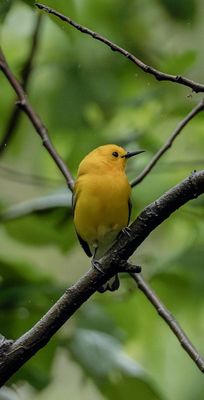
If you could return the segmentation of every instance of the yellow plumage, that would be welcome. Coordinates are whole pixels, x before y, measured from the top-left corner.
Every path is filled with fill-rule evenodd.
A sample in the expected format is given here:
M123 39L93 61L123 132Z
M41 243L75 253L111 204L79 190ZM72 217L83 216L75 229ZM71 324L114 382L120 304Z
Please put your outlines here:
M94 255L94 259L99 259L111 246L120 231L128 225L130 214L130 196L131 188L125 173L125 166L128 158L133 155L141 153L139 152L129 153L121 147L114 145L106 145L97 148L88 154L82 161L79 166L76 183L75 183L73 199L74 215L74 222L77 234L80 242L85 251L88 256ZM117 276L115 276L112 283L108 283L99 291L114 290L119 287L119 281Z

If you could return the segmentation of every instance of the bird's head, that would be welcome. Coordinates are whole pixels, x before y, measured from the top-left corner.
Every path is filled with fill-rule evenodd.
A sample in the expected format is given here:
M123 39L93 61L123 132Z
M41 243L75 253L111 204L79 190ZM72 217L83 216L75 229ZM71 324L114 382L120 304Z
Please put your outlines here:
M107 145L101 146L95 149L88 154L82 161L79 168L79 174L83 174L88 172L92 170L93 171L102 170L111 169L115 168L124 170L128 159L145 151L143 150L139 150L132 152L128 152L123 148L114 144L109 144Z

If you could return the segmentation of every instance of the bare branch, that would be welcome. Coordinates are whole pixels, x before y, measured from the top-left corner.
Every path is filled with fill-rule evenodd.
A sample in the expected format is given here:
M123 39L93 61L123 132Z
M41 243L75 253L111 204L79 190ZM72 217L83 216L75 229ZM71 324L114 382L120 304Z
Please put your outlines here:
M202 99L189 113L178 125L175 130L172 134L168 139L166 143L161 147L141 173L131 182L131 186L133 187L140 183L149 173L155 165L167 150L170 148L177 137L181 132L186 125L199 113L204 110L204 99Z
M39 136L41 137L43 145L47 150L55 162L59 169L62 173L66 180L67 184L71 191L73 190L73 179L71 174L67 167L59 155L56 151L49 137L48 132L38 115L36 114L31 105L27 99L26 95L21 85L10 70L3 53L0 47L0 68L13 88L17 95L19 99L18 105L27 115L34 127Z
M183 330L173 316L164 305L158 297L153 291L144 279L141 274L130 274L136 283L138 287L144 294L148 299L161 317L168 325L172 331L178 339L181 345L202 372L204 372L204 359L200 355L197 350L193 345Z
M112 51L116 51L124 56L139 67L142 70L146 73L153 75L158 81L169 81L186 86L192 89L196 93L200 92L204 92L204 85L179 75L173 75L162 72L152 67L147 65L142 61L126 50L120 47L106 38L94 31L93 31L86 27L79 24L68 17L49 7L40 3L35 3L36 6L41 10L54 15L75 28L81 32L86 34L110 47Z
M30 50L28 56L22 69L21 78L22 82L22 86L24 89L24 91L26 91L33 66L33 62L36 52L38 46L38 42L42 17L42 16L43 15L39 14L36 22L32 38ZM18 109L15 104L12 108L3 137L0 144L0 155L2 155L7 148L10 141L13 136L13 135L18 124L21 112L19 107Z
M204 171L200 171L192 175L171 189L157 200L145 208L135 221L130 225L131 236L122 234L117 242L100 261L103 274L92 268L77 282L69 288L47 313L30 330L17 340L12 342L5 340L0 348L0 385L2 385L29 359L38 351L47 344L52 337L59 329L94 292L117 272L122 262L124 267L126 261L156 227L168 218L173 212L186 203L204 193ZM204 360L199 356L197 351L189 351L193 347L185 335L185 345L183 345L183 338L178 336L179 326L172 319L171 328L174 324L174 332L179 339L185 349L202 372L204 371ZM151 289L144 283L143 279L138 279L139 287L150 301L160 310L164 307L158 299L153 301ZM170 326L170 314L167 313L165 320ZM162 318L166 310L162 310Z

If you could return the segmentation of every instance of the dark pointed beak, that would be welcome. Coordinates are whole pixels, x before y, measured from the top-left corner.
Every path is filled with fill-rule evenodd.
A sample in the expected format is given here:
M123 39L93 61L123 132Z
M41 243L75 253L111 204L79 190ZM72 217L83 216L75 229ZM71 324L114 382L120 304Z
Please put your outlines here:
M132 152L128 152L124 155L120 157L122 158L130 158L131 157L139 154L145 152L145 150L139 150L137 151Z

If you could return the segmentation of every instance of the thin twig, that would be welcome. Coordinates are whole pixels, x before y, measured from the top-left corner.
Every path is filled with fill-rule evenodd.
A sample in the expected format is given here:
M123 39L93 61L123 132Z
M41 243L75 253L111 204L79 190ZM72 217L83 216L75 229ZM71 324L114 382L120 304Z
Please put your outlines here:
M66 180L67 184L71 191L73 190L73 186L74 184L72 176L70 172L61 158L55 149L49 137L48 132L38 115L36 114L31 105L27 99L26 95L21 85L10 70L3 53L0 47L0 68L13 88L19 98L18 105L27 115L34 127L39 136L41 137L43 145L47 150L62 173Z
M181 132L186 125L199 113L204 110L204 99L202 99L188 114L178 125L175 130L172 134L168 139L165 144L161 147L141 173L131 182L131 186L133 187L140 183L149 173L158 161L163 155L172 145L174 141Z
M36 6L41 10L54 15L75 28L81 32L86 34L110 47L112 51L115 51L121 54L127 58L136 65L142 70L146 73L153 75L158 81L169 81L189 87L196 93L200 92L204 92L204 85L179 75L173 75L162 72L152 67L147 65L142 61L132 54L109 40L98 33L93 31L86 27L79 24L68 17L53 9L47 6L40 3L35 3Z
M178 339L181 345L202 372L204 372L204 359L202 358L197 350L191 342L183 330L173 316L164 305L148 284L144 279L141 274L131 274L132 278L136 283L138 287L144 294L148 299L161 317L168 325Z
M127 260L130 256L141 244L157 226L163 222L175 211L190 200L204 193L204 171L200 171L192 175L171 189L157 200L144 209L130 227L130 236L123 234L116 243L100 261L103 274L92 268L72 286L66 290L62 296L53 306L31 329L18 339L12 342L4 339L0 348L0 385L5 384L8 379L28 360L37 352L48 343L51 338L76 311L95 291L118 271L118 266L122 260ZM197 350L188 352L192 345L185 335L185 344L184 348L202 372L204 371L204 361L199 355ZM150 288L141 280L139 280L140 288L148 299L156 305L158 310L163 307L159 300L155 299ZM171 325L174 325L174 332L178 338L177 332L181 329L176 322L172 321ZM168 324L171 318L168 314L165 320ZM164 309L161 316L165 313Z
M24 89L26 92L29 81L30 76L32 71L34 58L37 50L41 23L42 19L42 15L40 14L39 14L37 19L32 37L31 45L30 50L24 65L22 69L21 76L22 86ZM0 144L0 155L2 155L5 151L6 150L9 143L15 132L19 122L19 120L21 113L20 108L16 107L16 105L15 104L12 108L9 119L8 120L3 137Z
M61 185L62 187L62 179L60 179L42 176L34 174L31 174L17 170L6 165L4 165L0 164L0 176L4 179L5 179L9 180L13 182L27 185L45 187L45 186L53 188L59 187Z

